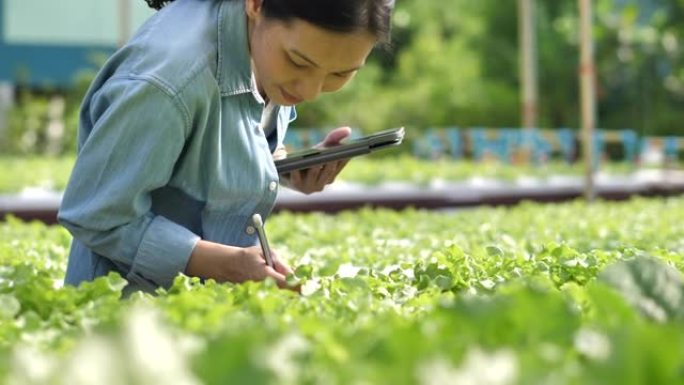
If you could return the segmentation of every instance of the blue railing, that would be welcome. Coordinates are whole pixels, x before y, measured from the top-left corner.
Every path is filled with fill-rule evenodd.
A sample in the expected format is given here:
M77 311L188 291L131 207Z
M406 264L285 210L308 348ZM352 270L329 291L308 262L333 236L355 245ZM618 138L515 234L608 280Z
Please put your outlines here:
M431 159L446 157L457 159L469 158L478 161L493 159L507 163L526 162L540 164L552 159L562 159L570 163L577 159L581 140L579 131L568 128L562 128L553 130L504 128L499 129L479 127L468 128L450 127L435 127L420 131L420 135L408 135L407 141L413 154L420 157ZM602 160L608 158L609 145L614 153L616 149L620 154L620 159L610 158L615 160L638 163L646 156L656 154L666 161L678 161L684 149L684 137L671 136L663 137L640 136L635 130L596 130L593 137L594 158L597 165ZM308 128L291 128L286 136L285 145L291 149L304 148L320 142L328 130ZM354 130L355 135L360 131Z

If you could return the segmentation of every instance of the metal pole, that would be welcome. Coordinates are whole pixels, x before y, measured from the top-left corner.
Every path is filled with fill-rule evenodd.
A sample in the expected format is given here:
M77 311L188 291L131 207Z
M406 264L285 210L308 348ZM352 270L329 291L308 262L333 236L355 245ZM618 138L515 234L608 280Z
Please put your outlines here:
M0 142L1 143L6 143L7 137L7 131L9 124L9 113L11 109L14 104L14 88L12 84L4 81L0 81ZM0 144L1 148L3 146Z
M118 0L118 10L119 30L118 47L122 47L128 41L129 37L129 32L131 28L131 13L130 0Z
M536 128L538 123L538 97L537 74L536 30L535 13L535 0L518 0L519 14L519 36L520 56L519 61L522 86L521 103L522 126L526 128Z
M594 200L596 196L594 182L594 145L593 140L596 123L596 110L595 101L596 97L595 88L595 77L594 52L592 31L593 25L592 0L579 0L580 22L580 63L579 70L581 94L582 143L585 172L585 189L584 196L589 201Z

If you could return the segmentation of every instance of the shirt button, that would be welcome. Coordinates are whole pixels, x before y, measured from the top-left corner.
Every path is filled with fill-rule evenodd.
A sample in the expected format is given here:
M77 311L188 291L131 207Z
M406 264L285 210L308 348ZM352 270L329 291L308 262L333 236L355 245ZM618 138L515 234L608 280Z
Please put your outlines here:
M272 181L269 183L269 187L268 187L270 191L275 191L277 189L278 183L274 181Z
M246 233L250 235L254 234L256 230L255 229L253 226L248 226L245 231L246 231Z

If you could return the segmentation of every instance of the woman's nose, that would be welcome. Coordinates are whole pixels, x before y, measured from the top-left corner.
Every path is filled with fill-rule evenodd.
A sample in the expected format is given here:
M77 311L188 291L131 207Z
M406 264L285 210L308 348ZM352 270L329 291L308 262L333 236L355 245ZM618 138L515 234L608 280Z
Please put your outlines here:
M310 77L312 78L308 78L300 80L297 91L298 91L298 96L302 98L303 100L310 101L314 100L321 94L323 85L323 79L316 78Z

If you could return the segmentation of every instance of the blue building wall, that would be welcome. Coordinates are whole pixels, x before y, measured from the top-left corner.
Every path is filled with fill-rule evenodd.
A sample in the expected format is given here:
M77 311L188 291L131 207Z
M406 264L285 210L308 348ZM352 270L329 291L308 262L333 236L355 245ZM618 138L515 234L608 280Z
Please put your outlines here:
M116 49L116 43L107 44L103 43L85 44L70 42L61 42L60 38L51 39L56 41L18 41L7 38L9 27L6 23L9 13L8 9L10 0L0 0L0 82L6 82L12 84L26 84L38 88L55 87L62 88L71 86L78 74L85 70L95 70L101 66L104 59L113 53ZM134 6L131 34L152 11L147 8L142 0L129 0ZM49 34L52 30L56 31L54 36L59 36L58 32L59 27L48 24L42 32ZM106 17L116 18L117 14L111 14L109 9L113 7L111 3L107 3L108 8L103 5L102 9L106 9ZM88 42L87 35L93 31L83 30L84 41ZM23 20L12 20L14 24L23 23ZM73 14L71 10L65 9L64 14ZM81 24L77 24L73 29L83 28ZM116 34L116 30L106 29L112 34ZM55 18L64 17L64 15L54 15ZM87 1L103 1L101 0L83 0ZM64 18L60 22L64 26ZM27 2L21 5L29 6ZM116 2L120 0L107 0Z
M95 70L98 66L96 58L98 54L111 54L115 49L111 47L77 46L68 47L32 45L9 45L0 43L0 81L16 84L25 84L35 87L67 87L71 85L80 71L90 68Z

